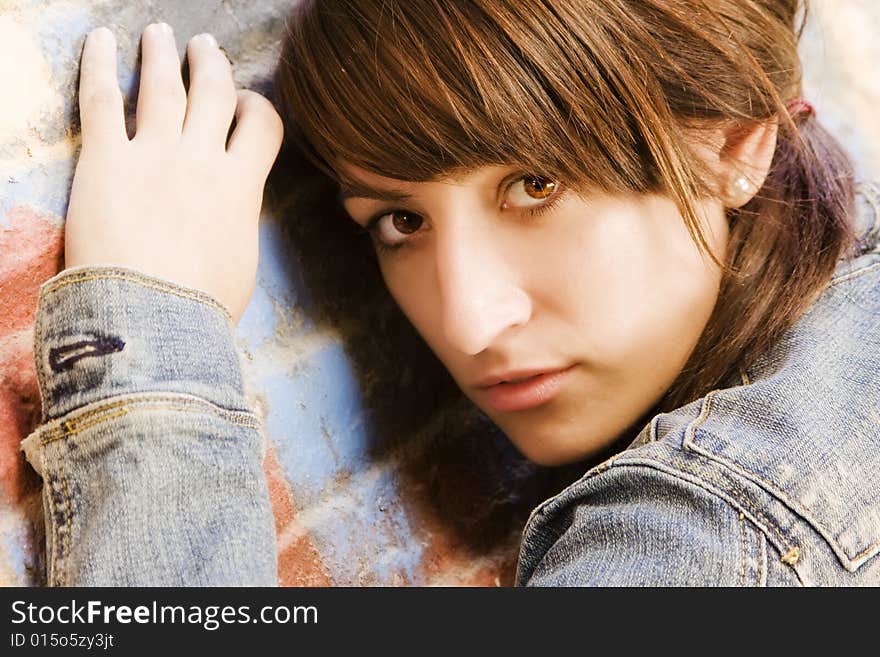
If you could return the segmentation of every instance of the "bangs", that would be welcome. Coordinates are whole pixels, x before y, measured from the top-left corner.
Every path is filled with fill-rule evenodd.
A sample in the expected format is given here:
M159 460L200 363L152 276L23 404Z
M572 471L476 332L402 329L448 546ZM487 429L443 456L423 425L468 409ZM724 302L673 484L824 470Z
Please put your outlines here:
M614 22L627 16L586 17L589 3L552 3L418 0L335 0L328 2L305 0L292 19L278 75L288 133L320 169L338 181L347 182L339 164L346 163L386 177L410 181L426 181L487 165L510 165L565 181L569 186L610 190L649 191L657 186L656 164L643 130L646 121L657 118L653 106L663 94L651 94L651 79L631 80L633 63L624 60L626 33Z

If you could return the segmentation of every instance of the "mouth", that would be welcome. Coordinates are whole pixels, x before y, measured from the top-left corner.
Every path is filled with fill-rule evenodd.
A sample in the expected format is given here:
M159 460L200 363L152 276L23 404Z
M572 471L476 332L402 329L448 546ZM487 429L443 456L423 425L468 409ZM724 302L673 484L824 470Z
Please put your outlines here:
M526 410L540 406L549 402L558 394L576 366L573 365L562 369L533 372L522 372L488 378L489 383L478 386L485 394L489 404L496 412L509 412Z

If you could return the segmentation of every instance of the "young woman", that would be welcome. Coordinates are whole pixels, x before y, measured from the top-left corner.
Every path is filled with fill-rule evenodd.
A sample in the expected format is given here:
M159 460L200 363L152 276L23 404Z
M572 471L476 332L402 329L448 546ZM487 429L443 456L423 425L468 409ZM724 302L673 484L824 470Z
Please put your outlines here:
M358 301L334 306L367 318L388 294L466 398L483 411L526 458L540 465L581 467L581 477L533 509L522 535L517 584L843 585L880 583L880 393L877 388L880 259L876 186L856 189L849 163L800 95L796 1L658 0L650 2L549 0L543 3L340 0L302 3L292 19L276 83L290 141L310 160L335 208L302 230L332 263L321 274ZM84 142L67 223L67 269L42 287L36 332L45 422L25 443L45 479L52 583L274 583L274 537L260 462L256 419L245 404L230 334L254 287L258 196L281 139L278 118L254 95L235 96L225 59L206 36L189 43L192 85L184 92L167 30L155 25L145 32L142 85L135 139L126 138L108 31L93 32L84 51L81 97ZM387 389L397 408L406 407L405 390Z

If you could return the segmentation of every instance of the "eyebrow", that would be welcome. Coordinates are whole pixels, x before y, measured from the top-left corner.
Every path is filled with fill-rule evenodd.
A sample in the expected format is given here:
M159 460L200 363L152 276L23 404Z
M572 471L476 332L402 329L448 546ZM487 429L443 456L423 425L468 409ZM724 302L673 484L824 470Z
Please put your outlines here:
M365 198L386 201L407 201L412 199L412 195L403 191L391 189L382 189L374 188L359 182L346 182L340 184L339 200L343 201L350 198Z

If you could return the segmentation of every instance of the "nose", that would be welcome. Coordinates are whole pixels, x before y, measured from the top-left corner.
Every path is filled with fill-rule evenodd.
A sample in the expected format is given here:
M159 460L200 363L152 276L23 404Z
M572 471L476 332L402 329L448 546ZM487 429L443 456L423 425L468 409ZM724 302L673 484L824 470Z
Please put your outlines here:
M450 230L438 239L436 263L444 334L447 341L454 349L469 355L475 355L485 350L501 335L510 328L524 324L530 319L532 312L531 298L519 281L511 257L507 257L501 244L475 222L464 222L460 230Z

